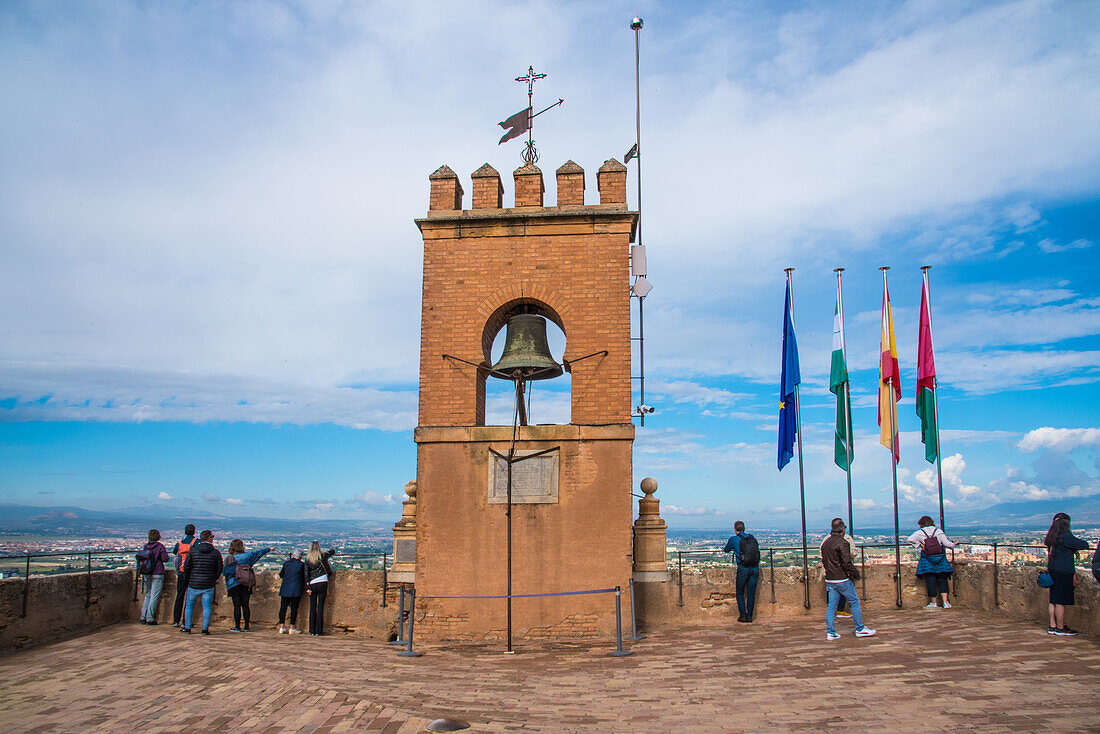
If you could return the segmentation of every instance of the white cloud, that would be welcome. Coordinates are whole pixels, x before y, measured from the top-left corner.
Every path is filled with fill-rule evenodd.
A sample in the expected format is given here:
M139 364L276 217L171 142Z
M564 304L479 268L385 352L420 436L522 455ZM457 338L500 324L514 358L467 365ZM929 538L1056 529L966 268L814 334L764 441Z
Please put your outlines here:
M1055 253L1088 248L1092 246L1092 242L1085 239L1078 239L1068 243L1060 244L1051 239L1047 238L1039 241L1038 246L1043 253Z
M227 498L223 501L227 504L234 505L243 505L243 501L238 498Z
M1029 452L1041 449L1048 449L1059 452L1067 452L1080 447L1091 446L1100 446L1100 428L1078 428L1074 429L1066 428L1040 427L1030 431L1019 441L1018 446L1020 450Z
M724 511L714 508L701 506L685 507L668 504L661 507L661 514L678 515L703 516L705 515L716 516L726 515Z
M352 500L358 503L370 506L385 506L394 504L396 501L393 494L383 494L375 490L369 489L365 489L360 493L353 495Z
M157 499L163 501L169 501L174 498L168 493L164 491L160 491L157 496Z
M216 503L222 501L218 495L211 493L205 493L201 496L203 500L210 503Z
M951 492L964 500L976 494L980 491L977 486L965 484L962 480L962 473L966 468L966 463L961 454L957 453L950 456L942 457L941 462L942 475L945 493ZM924 498L938 497L938 482L935 468L928 468L918 473L916 479L922 490ZM945 504L949 502L946 498Z

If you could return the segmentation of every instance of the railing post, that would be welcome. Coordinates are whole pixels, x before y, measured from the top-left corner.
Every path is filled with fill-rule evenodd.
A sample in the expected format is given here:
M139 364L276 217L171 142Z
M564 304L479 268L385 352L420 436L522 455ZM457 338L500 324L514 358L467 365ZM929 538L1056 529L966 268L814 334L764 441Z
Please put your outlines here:
M415 587L410 590L410 608L408 630L407 649L398 653L398 656L405 657L421 657L421 653L413 650L415 611L415 598L416 594Z
M634 579L632 577L629 582L630 599L632 620L632 635L626 639L635 640L643 639L647 636L643 634L639 634L638 630L636 610L635 591Z
M999 607L999 597L998 582L999 578L998 569L998 546L997 542L993 542L993 581L994 603L995 607Z
M615 586L616 625L617 645L617 649L608 654L612 656L622 657L631 655L633 651L627 651L623 650L622 643L621 606L621 587Z
M866 574L865 551L865 547L862 543L860 546L861 554L861 581L862 585L861 596L861 600L867 600Z
M678 606L682 607L684 606L683 595L683 582L682 559L682 551L677 551L678 559L678 579L679 597Z
M28 552L26 559L23 594L21 618L26 618L27 614L28 597L29 591L30 567L30 560L31 556Z
M775 588L774 565L774 549L769 548L769 563L770 577L771 603L776 604Z
M85 600L84 609L89 609L91 602L91 550L87 554L86 584L85 587Z
M900 539L897 539L895 543L896 564L894 576L896 589L896 604L897 608L902 608L903 604L902 591L901 568L900 551Z
M387 553L382 553L382 594L381 607L386 608L387 607L388 579L387 567L386 563L387 559Z
M404 584L401 584L400 588L399 603L397 619L397 636L395 640L390 642L390 644L401 645L405 643L404 635L405 623L405 603L406 589Z

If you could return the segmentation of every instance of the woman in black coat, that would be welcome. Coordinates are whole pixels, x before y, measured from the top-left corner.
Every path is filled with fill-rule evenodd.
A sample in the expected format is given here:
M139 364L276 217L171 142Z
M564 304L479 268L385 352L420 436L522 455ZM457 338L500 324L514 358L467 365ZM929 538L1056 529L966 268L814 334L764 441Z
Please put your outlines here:
M1065 607L1074 605L1075 569L1074 563L1079 550L1087 550L1089 546L1087 542L1077 538L1070 532L1070 516L1065 513L1057 513L1053 518L1052 524L1045 537L1044 542L1048 549L1048 570L1054 582L1050 589L1049 612L1050 619L1049 634L1067 636L1079 634L1065 625Z
M300 601L305 589L305 565L301 559L302 551L297 549L292 552L291 557L284 563L279 575L282 580L280 590L280 607L278 620L279 624L278 632L282 634L301 634L296 625ZM290 612L290 622L289 629L285 624L288 607Z

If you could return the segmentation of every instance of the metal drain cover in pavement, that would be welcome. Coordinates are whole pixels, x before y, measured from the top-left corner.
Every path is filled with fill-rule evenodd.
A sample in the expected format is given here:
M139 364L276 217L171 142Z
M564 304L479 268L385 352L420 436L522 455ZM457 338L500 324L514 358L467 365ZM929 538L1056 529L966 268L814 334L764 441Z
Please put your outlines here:
M441 718L432 721L426 725L426 730L438 732L446 732L464 730L469 728L470 724L461 720L446 718Z

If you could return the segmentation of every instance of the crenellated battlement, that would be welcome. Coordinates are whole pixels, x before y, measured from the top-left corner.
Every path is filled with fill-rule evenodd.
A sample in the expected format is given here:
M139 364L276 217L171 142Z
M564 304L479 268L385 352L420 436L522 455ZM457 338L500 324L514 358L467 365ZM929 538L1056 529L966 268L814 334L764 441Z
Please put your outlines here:
M431 185L429 207L432 212L454 212L463 210L463 188L456 173L448 165L442 165L428 177ZM486 163L471 174L471 210L487 209L496 210L504 209L504 188L499 171ZM534 208L547 208L544 203L545 185L542 172L535 164L528 163L513 171L513 208L519 210ZM565 209L585 206L585 170L570 159L556 170L556 206L551 208ZM610 158L597 171L597 186L599 194L598 206L613 205L625 208L627 167L614 158Z

